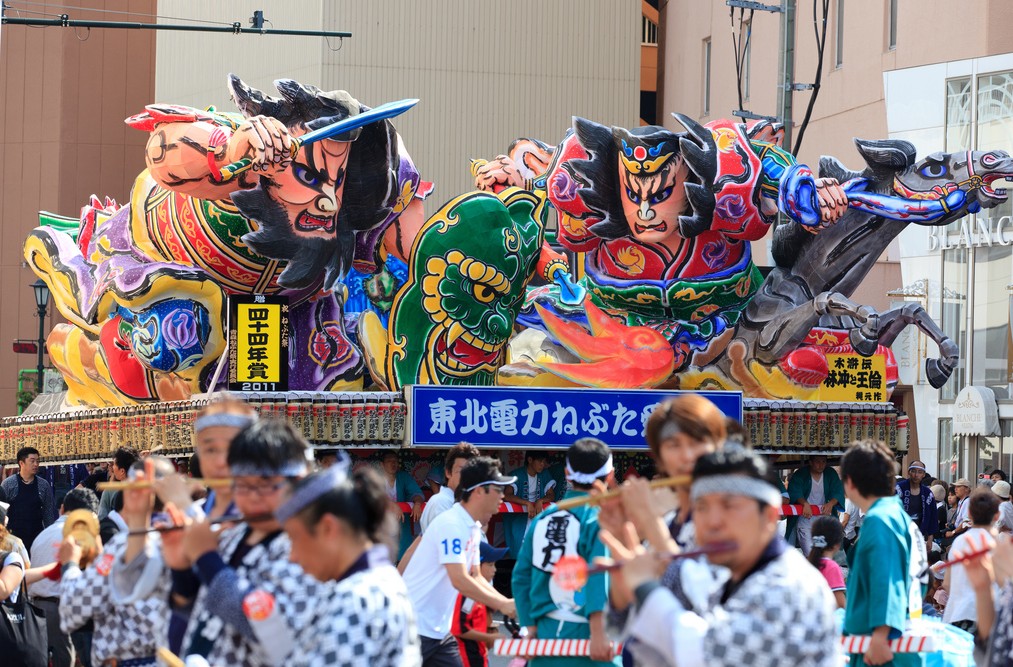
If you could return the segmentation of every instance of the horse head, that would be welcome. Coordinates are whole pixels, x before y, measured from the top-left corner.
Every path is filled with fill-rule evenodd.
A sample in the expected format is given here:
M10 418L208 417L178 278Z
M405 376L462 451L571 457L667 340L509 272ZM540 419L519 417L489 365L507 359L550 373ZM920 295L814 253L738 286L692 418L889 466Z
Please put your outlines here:
M1013 180L1013 159L1005 151L965 151L949 153L935 152L917 161L914 147L910 142L899 140L870 141L855 139L856 147L868 166L862 173L849 170L833 157L823 157L820 162L820 175L836 178L855 192L856 207L892 220L935 226L945 225L968 214L995 207L1008 198L1006 189L993 187L997 180ZM864 207L861 190L876 195Z

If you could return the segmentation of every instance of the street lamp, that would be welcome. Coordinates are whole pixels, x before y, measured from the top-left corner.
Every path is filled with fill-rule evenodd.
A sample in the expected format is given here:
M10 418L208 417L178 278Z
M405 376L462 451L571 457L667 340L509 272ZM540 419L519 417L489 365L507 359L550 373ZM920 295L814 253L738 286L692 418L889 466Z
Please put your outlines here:
M44 371L44 362L43 357L45 345L45 319L50 295L50 291L44 280L38 279L31 285L34 291L39 321L38 351L37 366L37 393L41 395L43 393Z

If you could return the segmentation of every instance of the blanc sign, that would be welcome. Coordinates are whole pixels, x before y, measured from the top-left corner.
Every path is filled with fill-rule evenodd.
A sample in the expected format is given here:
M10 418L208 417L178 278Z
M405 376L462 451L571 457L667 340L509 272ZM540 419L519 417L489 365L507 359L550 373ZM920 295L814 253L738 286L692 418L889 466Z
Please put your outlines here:
M994 222L991 218L979 217L973 220L969 216L960 220L958 234L953 238L946 227L929 227L929 251L944 250L961 247L990 247L994 245L1005 246L1013 245L1013 219L1008 215L1004 215Z

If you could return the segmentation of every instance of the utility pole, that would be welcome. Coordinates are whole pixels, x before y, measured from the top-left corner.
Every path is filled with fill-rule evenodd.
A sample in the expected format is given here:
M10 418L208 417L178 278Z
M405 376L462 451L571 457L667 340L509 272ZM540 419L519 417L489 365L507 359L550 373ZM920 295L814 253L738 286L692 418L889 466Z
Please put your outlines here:
M789 152L792 146L793 112L793 93L795 89L794 75L795 27L795 0L783 0L781 7L781 18L779 64L780 79L779 90L779 98L780 118L784 128L784 139L782 144Z
M795 19L795 0L782 0L781 5L770 5L748 0L726 0L726 5L733 8L748 9L755 11L762 11L780 14L780 40L778 74L779 78L778 89L778 116L768 116L747 111L733 110L732 114L745 120L769 120L782 123L784 128L784 140L782 145L786 150L791 151L793 93L799 86L794 83Z

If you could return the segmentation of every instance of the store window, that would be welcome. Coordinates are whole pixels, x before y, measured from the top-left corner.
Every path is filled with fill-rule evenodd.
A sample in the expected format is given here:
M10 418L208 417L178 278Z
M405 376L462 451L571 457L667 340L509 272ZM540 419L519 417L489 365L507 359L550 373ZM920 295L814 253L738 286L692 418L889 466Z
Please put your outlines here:
M1013 71L978 76L976 146L978 150L998 150L1013 151ZM983 216L997 222L1003 216L1009 216L1013 211L1013 203L1008 200L993 208L985 210L978 214L979 218Z
M1010 398L1008 370L1009 348L1009 293L1006 289L1013 277L1013 246L990 246L974 248L973 337L973 357L971 365L971 384L990 387L998 400Z
M981 475L986 475L999 468L1009 475L1013 466L1013 420L1000 420L1000 436L977 436L977 454L976 469L970 472Z
M938 478L950 484L960 477L959 472L961 468L960 453L960 438L953 436L952 420L948 418L939 419L938 426L939 448L939 461Z
M942 296L941 303L941 325L945 334L956 342L962 353L966 348L966 339L967 274L968 251L965 247L943 250ZM945 400L953 400L965 383L966 360L963 354L961 354L956 368L948 381L940 390L940 399Z
M972 80L968 77L948 80L946 86L945 144L944 149L948 152L956 152L963 151L973 148L971 135L972 127ZM947 232L959 231L962 218L950 223L946 228Z

